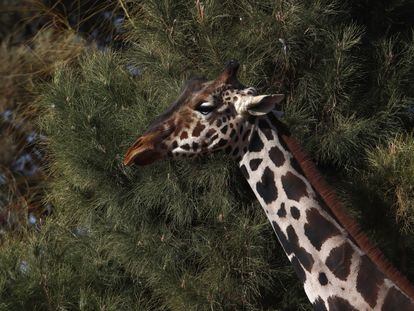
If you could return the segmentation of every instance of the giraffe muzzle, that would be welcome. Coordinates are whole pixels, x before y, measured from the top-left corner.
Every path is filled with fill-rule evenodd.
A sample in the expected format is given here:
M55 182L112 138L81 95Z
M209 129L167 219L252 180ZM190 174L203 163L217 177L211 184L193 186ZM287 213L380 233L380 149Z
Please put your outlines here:
M239 82L237 78L237 75L240 65L238 61L233 59L228 61L223 71L216 80L215 80L217 84L225 83L226 84L231 85L232 88L240 89L244 88L244 85Z
M151 139L147 137L143 136L138 138L136 142L129 148L125 155L124 159L123 164L128 166L134 164L140 165L141 166L148 165L163 157L162 156L162 153L158 151L150 141Z
M169 135L174 132L175 128L174 124L170 122L165 122L160 124L156 124L153 129L149 130L139 137L134 143L127 151L124 158L123 165L129 165L136 164L142 166L151 164L154 162L163 158L167 155L167 146L165 142Z
M228 72L230 76L236 75L238 70L240 66L239 62L237 60L231 59L233 60L229 60L226 65L226 69L224 70L228 71Z

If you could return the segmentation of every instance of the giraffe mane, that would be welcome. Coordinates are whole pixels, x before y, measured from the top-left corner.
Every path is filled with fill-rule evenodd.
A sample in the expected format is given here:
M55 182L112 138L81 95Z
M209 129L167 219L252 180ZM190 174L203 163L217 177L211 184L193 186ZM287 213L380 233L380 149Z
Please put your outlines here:
M322 199L328 209L328 212L335 217L340 224L345 228L354 241L378 267L380 271L405 293L409 297L414 300L414 287L406 277L391 264L378 247L374 245L368 237L362 230L357 222L344 208L341 202L338 198L334 190L326 181L317 168L310 156L303 149L296 139L292 137L288 128L271 113L269 115L270 119L277 129L280 137L283 141L298 163L300 167L312 186Z

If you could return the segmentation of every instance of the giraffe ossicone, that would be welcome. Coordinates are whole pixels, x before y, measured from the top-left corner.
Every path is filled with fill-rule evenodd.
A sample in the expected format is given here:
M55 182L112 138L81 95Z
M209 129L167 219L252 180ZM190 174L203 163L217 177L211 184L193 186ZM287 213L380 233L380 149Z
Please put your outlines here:
M292 139L287 129L279 119L278 107L284 96L280 94L258 95L254 88L243 86L237 79L238 61L230 61L216 80L208 81L203 78L195 78L188 81L176 102L150 125L148 130L136 140L125 155L124 164L147 165L166 157L192 157L208 154L221 150L235 158L257 198L265 211L278 239L303 285L306 293L315 310L396 310L403 311L414 310L414 287L386 261L378 250L374 248L363 234L357 230L355 224L338 207L333 194L326 190L313 165L303 154Z

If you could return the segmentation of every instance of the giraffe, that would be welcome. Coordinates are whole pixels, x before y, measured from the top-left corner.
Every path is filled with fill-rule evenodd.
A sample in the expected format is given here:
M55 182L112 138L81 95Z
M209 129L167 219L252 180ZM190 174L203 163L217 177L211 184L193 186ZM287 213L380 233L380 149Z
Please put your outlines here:
M202 78L193 78L187 82L180 96L165 112L152 122L147 131L138 138L125 154L124 164L148 165L163 158L192 157L223 151L235 159L265 212L284 251L303 285L305 293L316 310L396 310L403 311L414 310L414 287L390 264L361 231L356 223L344 211L333 191L321 177L313 163L280 120L280 114L277 109L284 98L283 94L259 95L253 87L246 87L237 80L239 63L234 60L228 62L223 72L213 82Z

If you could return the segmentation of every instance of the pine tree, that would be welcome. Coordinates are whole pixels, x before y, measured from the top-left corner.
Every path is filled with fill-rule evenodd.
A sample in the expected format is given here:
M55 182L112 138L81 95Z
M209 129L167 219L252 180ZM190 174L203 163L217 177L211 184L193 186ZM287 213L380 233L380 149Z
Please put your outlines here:
M42 149L34 142L42 140L42 135L36 131L35 121L38 115L36 104L39 82L50 78L57 64L72 62L79 56L85 47L84 42L75 36L73 32L68 31L54 32L49 29L38 33L36 37L16 45L11 43L14 39L6 40L0 45L0 57L3 61L0 66L0 232L6 230L23 231L29 220L32 225L37 225L42 219L48 208L42 204L43 185L48 177L41 168L44 154ZM0 234L0 244L2 239Z
M240 80L264 93L280 92L287 95L284 120L314 158L323 172L340 193L350 211L392 260L413 281L414 268L404 263L414 259L412 191L414 164L412 160L412 127L414 38L412 21L404 18L411 5L409 1L338 1L329 0L307 2L285 1L149 1L129 1L134 10L128 14L130 48L120 52L90 53L83 58L79 67L62 67L55 75L52 83L43 86L41 126L47 139L52 177L47 199L56 211L38 233L29 232L24 240L9 239L0 253L0 306L5 309L160 310L308 310L310 306L260 207L232 161L221 155L190 161L166 161L146 168L124 168L121 163L125 150L139 133L178 96L182 83L192 74L215 77L227 59L236 58L241 62Z

